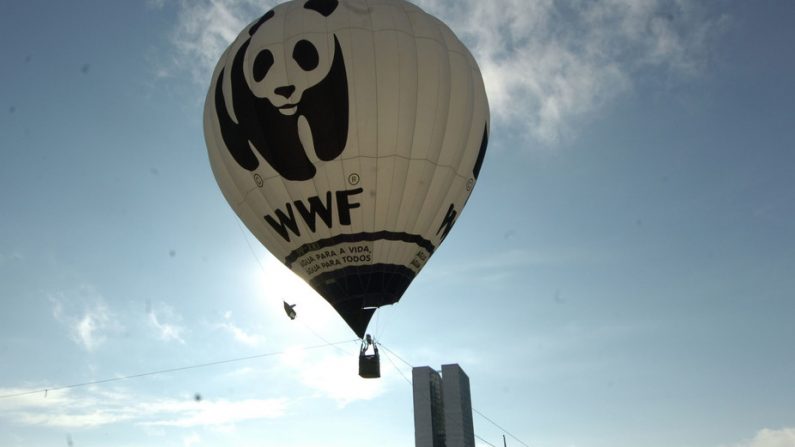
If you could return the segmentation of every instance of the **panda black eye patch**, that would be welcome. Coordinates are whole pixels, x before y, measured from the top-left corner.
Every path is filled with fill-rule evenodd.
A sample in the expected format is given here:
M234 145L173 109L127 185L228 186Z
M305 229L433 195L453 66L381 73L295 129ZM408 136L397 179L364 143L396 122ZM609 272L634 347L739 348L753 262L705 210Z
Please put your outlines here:
M314 69L318 66L319 60L318 52L312 43L306 40L300 40L295 44L293 52L293 58L300 67L305 71L309 71Z
M262 50L256 57L253 64L253 75L255 82L259 82L264 79L268 71L274 63L274 58L272 54L269 50Z

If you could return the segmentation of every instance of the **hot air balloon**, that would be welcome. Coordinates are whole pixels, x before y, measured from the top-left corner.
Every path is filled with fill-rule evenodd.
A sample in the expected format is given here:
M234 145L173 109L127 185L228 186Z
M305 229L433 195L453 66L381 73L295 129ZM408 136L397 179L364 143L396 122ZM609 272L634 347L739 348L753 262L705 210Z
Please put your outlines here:
M473 56L445 24L405 0L294 0L276 6L245 27L221 56L213 75L204 110L204 132L212 170L223 195L246 226L270 252L318 291L362 340L376 308L396 303L451 230L469 197L479 175L488 143L489 111L482 77Z

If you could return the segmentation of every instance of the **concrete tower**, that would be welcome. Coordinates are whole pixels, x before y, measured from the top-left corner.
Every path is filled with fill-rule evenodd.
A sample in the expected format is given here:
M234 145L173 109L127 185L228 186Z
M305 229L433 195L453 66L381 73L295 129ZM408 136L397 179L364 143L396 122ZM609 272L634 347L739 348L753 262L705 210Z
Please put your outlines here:
M475 447L469 379L458 364L442 365L442 375L428 366L412 368L413 382L414 418L415 426L415 447Z

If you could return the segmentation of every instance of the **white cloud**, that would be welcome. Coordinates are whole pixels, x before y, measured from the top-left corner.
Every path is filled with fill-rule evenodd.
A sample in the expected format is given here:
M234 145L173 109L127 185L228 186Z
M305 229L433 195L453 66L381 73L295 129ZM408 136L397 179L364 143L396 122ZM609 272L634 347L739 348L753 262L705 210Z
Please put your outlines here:
M161 68L161 75L170 76L176 73L182 74L186 72L202 85L209 85L210 76L218 59L226 47L237 35L245 25L263 13L277 2L272 1L242 0L180 0L176 25L171 39L177 51L177 58L172 66ZM162 6L161 0L150 4L155 7Z
M227 311L224 316L224 322L218 325L218 327L230 333L236 341L250 347L255 347L261 344L262 338L261 336L246 331L235 324L232 320L232 315L230 311Z
M450 25L472 50L483 72L495 124L520 129L542 143L549 145L576 135L576 124L585 117L591 116L611 101L639 85L645 76L677 83L703 71L709 60L711 46L728 25L727 16L709 12L702 3L694 0L604 0L596 2L556 2L552 0L416 0L418 4ZM244 26L276 2L270 1L260 4L251 0L202 0L198 1L181 1L173 40L177 53L175 68L188 71L201 85L206 86L213 69L222 52Z
M725 28L728 19L721 15L711 15L704 11L698 2L690 0L604 0L596 2L557 2L550 0L504 0L485 2L474 0L451 2L436 0L419 0L418 4L445 20L471 48L482 69L494 118L499 123L522 128L544 143L553 143L570 135L577 120L584 115L595 112L609 101L631 89L645 71L679 81L701 71L708 61L710 45Z
M169 305L161 304L157 310L153 309L148 312L148 324L154 329L157 336L164 341L174 341L182 344L186 343L182 335L185 329L177 323L183 319Z
M86 411L79 413L70 414L64 413L36 413L23 411L16 414L16 421L24 425L53 427L64 428L80 428L95 427L129 420L129 417L124 412L106 411Z
M182 408L178 416L144 423L144 425L158 426L189 427L227 426L237 422L248 420L276 418L284 414L286 403L285 399L250 399L239 401L228 401L224 400L210 401L202 401L197 405L193 405L190 409Z
M384 379L374 380L361 379L358 375L358 358L356 354L350 355L340 355L332 354L320 356L314 352L296 362L296 372L303 385L321 393L322 397L334 399L341 408L355 401L374 399L385 392L385 386Z
M106 307L99 306L92 309L87 310L83 316L73 327L73 332L77 341L78 341L88 350L93 350L105 341L105 337L101 331L108 325L110 318Z
M52 305L52 313L56 320L67 326L70 337L74 342L88 351L94 351L107 341L108 335L117 334L123 329L121 324L105 303L104 299L92 286L84 286L75 291L51 294L49 298Z
M224 400L162 399L125 391L109 391L98 388L79 390L50 391L46 397L38 394L15 397L0 400L0 416L22 425L68 429L96 427L123 422L131 423L145 427L228 427L242 421L273 418L283 415L287 406L287 400L282 398L266 399L249 399L236 401ZM15 394L25 391L18 389L0 389L0 395ZM185 443L197 443L200 439L191 437Z
M195 433L192 433L192 434L188 436L183 438L183 446L186 447L191 447L200 443L201 439L199 435Z
M314 398L335 400L339 407L344 407L355 401L370 400L382 395L395 375L383 374L381 379L377 380L362 379L358 375L358 349L350 349L354 344L350 346L344 345L338 350L308 350L297 347L285 349L285 353L280 356L280 366L286 371L285 376L294 377L301 384L303 388L311 390ZM386 365L382 354L382 374L392 367Z
M41 394L29 394L0 400L0 413L4 418L22 425L41 426L64 428L77 428L94 427L129 420L128 414L116 404L116 400L108 396L102 396L108 398L100 400L100 396L78 397L78 393L68 390L46 392ZM0 390L1 395L11 395L28 391L22 389L6 388ZM99 404L104 401L104 405Z
M770 429L766 428L760 430L753 439L736 444L731 447L790 447L795 446L795 428Z
M540 251L534 251L522 249L512 249L483 254L476 257L456 259L423 271L423 276L426 281L437 282L441 281L477 283L487 283L496 284L503 283L509 278L519 275L525 275L526 267L533 266L568 265L603 261L609 255L568 248L559 248L554 250Z
M120 423L136 425L147 430L172 428L183 429L212 427L217 430L234 430L237 423L246 421L277 418L285 416L290 400L280 397L261 399L255 398L233 399L194 399L192 395L181 398L163 398L125 388L113 388L103 385L57 390L28 394L29 388L0 388L0 396L17 396L0 399L0 419L16 425L64 429L96 428ZM373 399L384 393L387 387L397 378L397 374L390 374L391 366L382 363L384 377L380 380L365 380L358 377L356 352L353 348L342 354L320 350L307 351L298 347L282 357L277 369L278 376L291 378L289 385L292 390L301 389L302 399L332 399L341 407L355 401ZM194 436L183 437L183 445L193 445L200 443L201 439ZM31 388L45 388L40 385L31 385ZM245 367L243 375L252 370Z

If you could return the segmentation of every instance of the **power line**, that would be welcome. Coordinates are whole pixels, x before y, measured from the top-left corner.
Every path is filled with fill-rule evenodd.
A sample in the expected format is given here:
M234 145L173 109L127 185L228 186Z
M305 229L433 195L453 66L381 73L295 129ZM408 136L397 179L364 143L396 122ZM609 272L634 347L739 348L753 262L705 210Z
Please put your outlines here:
M157 370L124 376L78 383L48 388L39 389L15 393L3 395L0 395L0 399L6 399L42 393L47 393L51 391L55 391L116 382L157 375L177 372L244 361L263 358L285 354L288 351L275 351L261 354L197 364L186 366ZM299 350L310 350L359 341L358 339L354 339L319 345L295 348Z
M378 344L384 349L390 353L406 365L411 368L415 367L402 358L393 351L386 346L379 342Z
M392 359L390 354L389 356L390 351L387 348L387 353L386 357L392 365L409 385L412 385L412 383L406 376L398 367Z
M473 436L479 440L484 443L492 447L496 447L495 445L487 441L481 437L476 434Z
M473 408L473 411L492 424L514 439L515 440L520 443L526 447L531 447L502 427L492 420L476 409Z
M262 272L265 273L265 269L260 259L256 254L253 247L250 242L242 226L240 219L235 219L235 220L243 238L245 241L252 255L255 259L259 265Z

